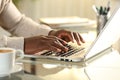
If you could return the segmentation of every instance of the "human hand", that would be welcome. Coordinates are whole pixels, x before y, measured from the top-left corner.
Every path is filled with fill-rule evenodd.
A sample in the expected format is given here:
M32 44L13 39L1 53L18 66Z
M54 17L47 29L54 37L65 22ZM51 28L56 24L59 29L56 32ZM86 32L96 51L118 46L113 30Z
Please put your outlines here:
M37 53L44 50L48 50L58 52L65 51L65 53L68 49L68 48L64 46L67 45L67 42L61 39L54 36L37 36L35 37L25 38L25 45L24 43L25 47L25 53L28 54L32 54Z
M62 39L66 41L67 42L71 42L69 41L75 42L76 41L78 45L81 45L81 43L85 43L84 39L82 37L79 33L75 32L73 32L65 30L60 30L56 31L52 30L49 34L50 35L52 35Z

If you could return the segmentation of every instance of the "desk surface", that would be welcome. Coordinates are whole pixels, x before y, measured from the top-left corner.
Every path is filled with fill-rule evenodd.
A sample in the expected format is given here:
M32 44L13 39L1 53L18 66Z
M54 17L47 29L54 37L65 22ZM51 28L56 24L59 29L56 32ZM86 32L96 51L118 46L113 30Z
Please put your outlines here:
M54 64L47 62L49 63L44 63L44 61L40 60L35 61L33 58L32 61L27 59L22 61L24 63L21 65L23 68L23 70L19 72L14 73L9 77L0 78L0 80L119 80L120 78L119 73L120 75L120 56L118 52L114 51L115 52L112 52L101 57L96 60L93 61L86 66L79 64L80 63L74 64L69 64L71 65L65 64L60 65L56 64Z

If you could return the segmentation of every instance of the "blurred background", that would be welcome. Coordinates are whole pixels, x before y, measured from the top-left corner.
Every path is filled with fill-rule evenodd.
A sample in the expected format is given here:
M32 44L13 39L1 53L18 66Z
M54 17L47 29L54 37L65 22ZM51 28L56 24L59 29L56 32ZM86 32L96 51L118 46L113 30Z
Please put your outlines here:
M32 18L33 20L38 21L39 18L46 17L59 17L72 16L76 16L83 17L91 19L96 19L96 15L92 8L92 5L100 6L103 5L101 6L106 6L108 1L110 1L111 11L110 9L111 13L112 13L116 6L117 5L119 5L120 1L120 0L13 0L13 1L20 11L27 16Z

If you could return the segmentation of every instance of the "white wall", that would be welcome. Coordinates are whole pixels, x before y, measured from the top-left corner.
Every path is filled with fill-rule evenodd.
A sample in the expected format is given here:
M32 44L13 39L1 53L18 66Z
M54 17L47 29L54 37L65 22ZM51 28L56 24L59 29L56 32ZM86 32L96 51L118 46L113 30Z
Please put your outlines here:
M20 0L19 7L20 11L30 17L34 19L34 20L38 20L38 18L45 17L54 17L59 16L57 17L62 16L75 16L86 17L91 19L95 19L96 17L96 16L93 10L92 11L92 6L93 4L98 5L100 4L105 5L107 4L108 0ZM117 4L119 0L111 0L112 9L114 9L115 5Z

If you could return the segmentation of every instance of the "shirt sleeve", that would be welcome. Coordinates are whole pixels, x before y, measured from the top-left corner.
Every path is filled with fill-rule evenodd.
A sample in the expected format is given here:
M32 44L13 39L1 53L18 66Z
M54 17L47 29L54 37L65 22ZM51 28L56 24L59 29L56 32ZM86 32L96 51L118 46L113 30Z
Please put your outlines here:
M24 43L24 38L22 37L9 37L4 35L0 35L0 47L8 47L16 49L24 50L24 45L23 47Z
M28 37L34 36L37 35L48 35L49 31L53 30L49 27L48 26L39 24L31 19L27 17L20 13L16 7L14 5L11 0L6 2L9 2L6 4L4 9L0 15L0 21L2 26L13 34L17 36ZM4 1L6 0L2 0Z
M48 34L52 29L49 27L45 25L39 24L31 19L32 18L29 18L19 12L19 11L12 2L11 0L1 0L0 3L1 3L0 6L0 25L5 29L11 33L15 36L18 36L16 37L1 37L0 42L1 46L6 46L10 47L23 49L24 43L24 38L29 37L41 35L48 35ZM5 5L2 5L3 4Z

